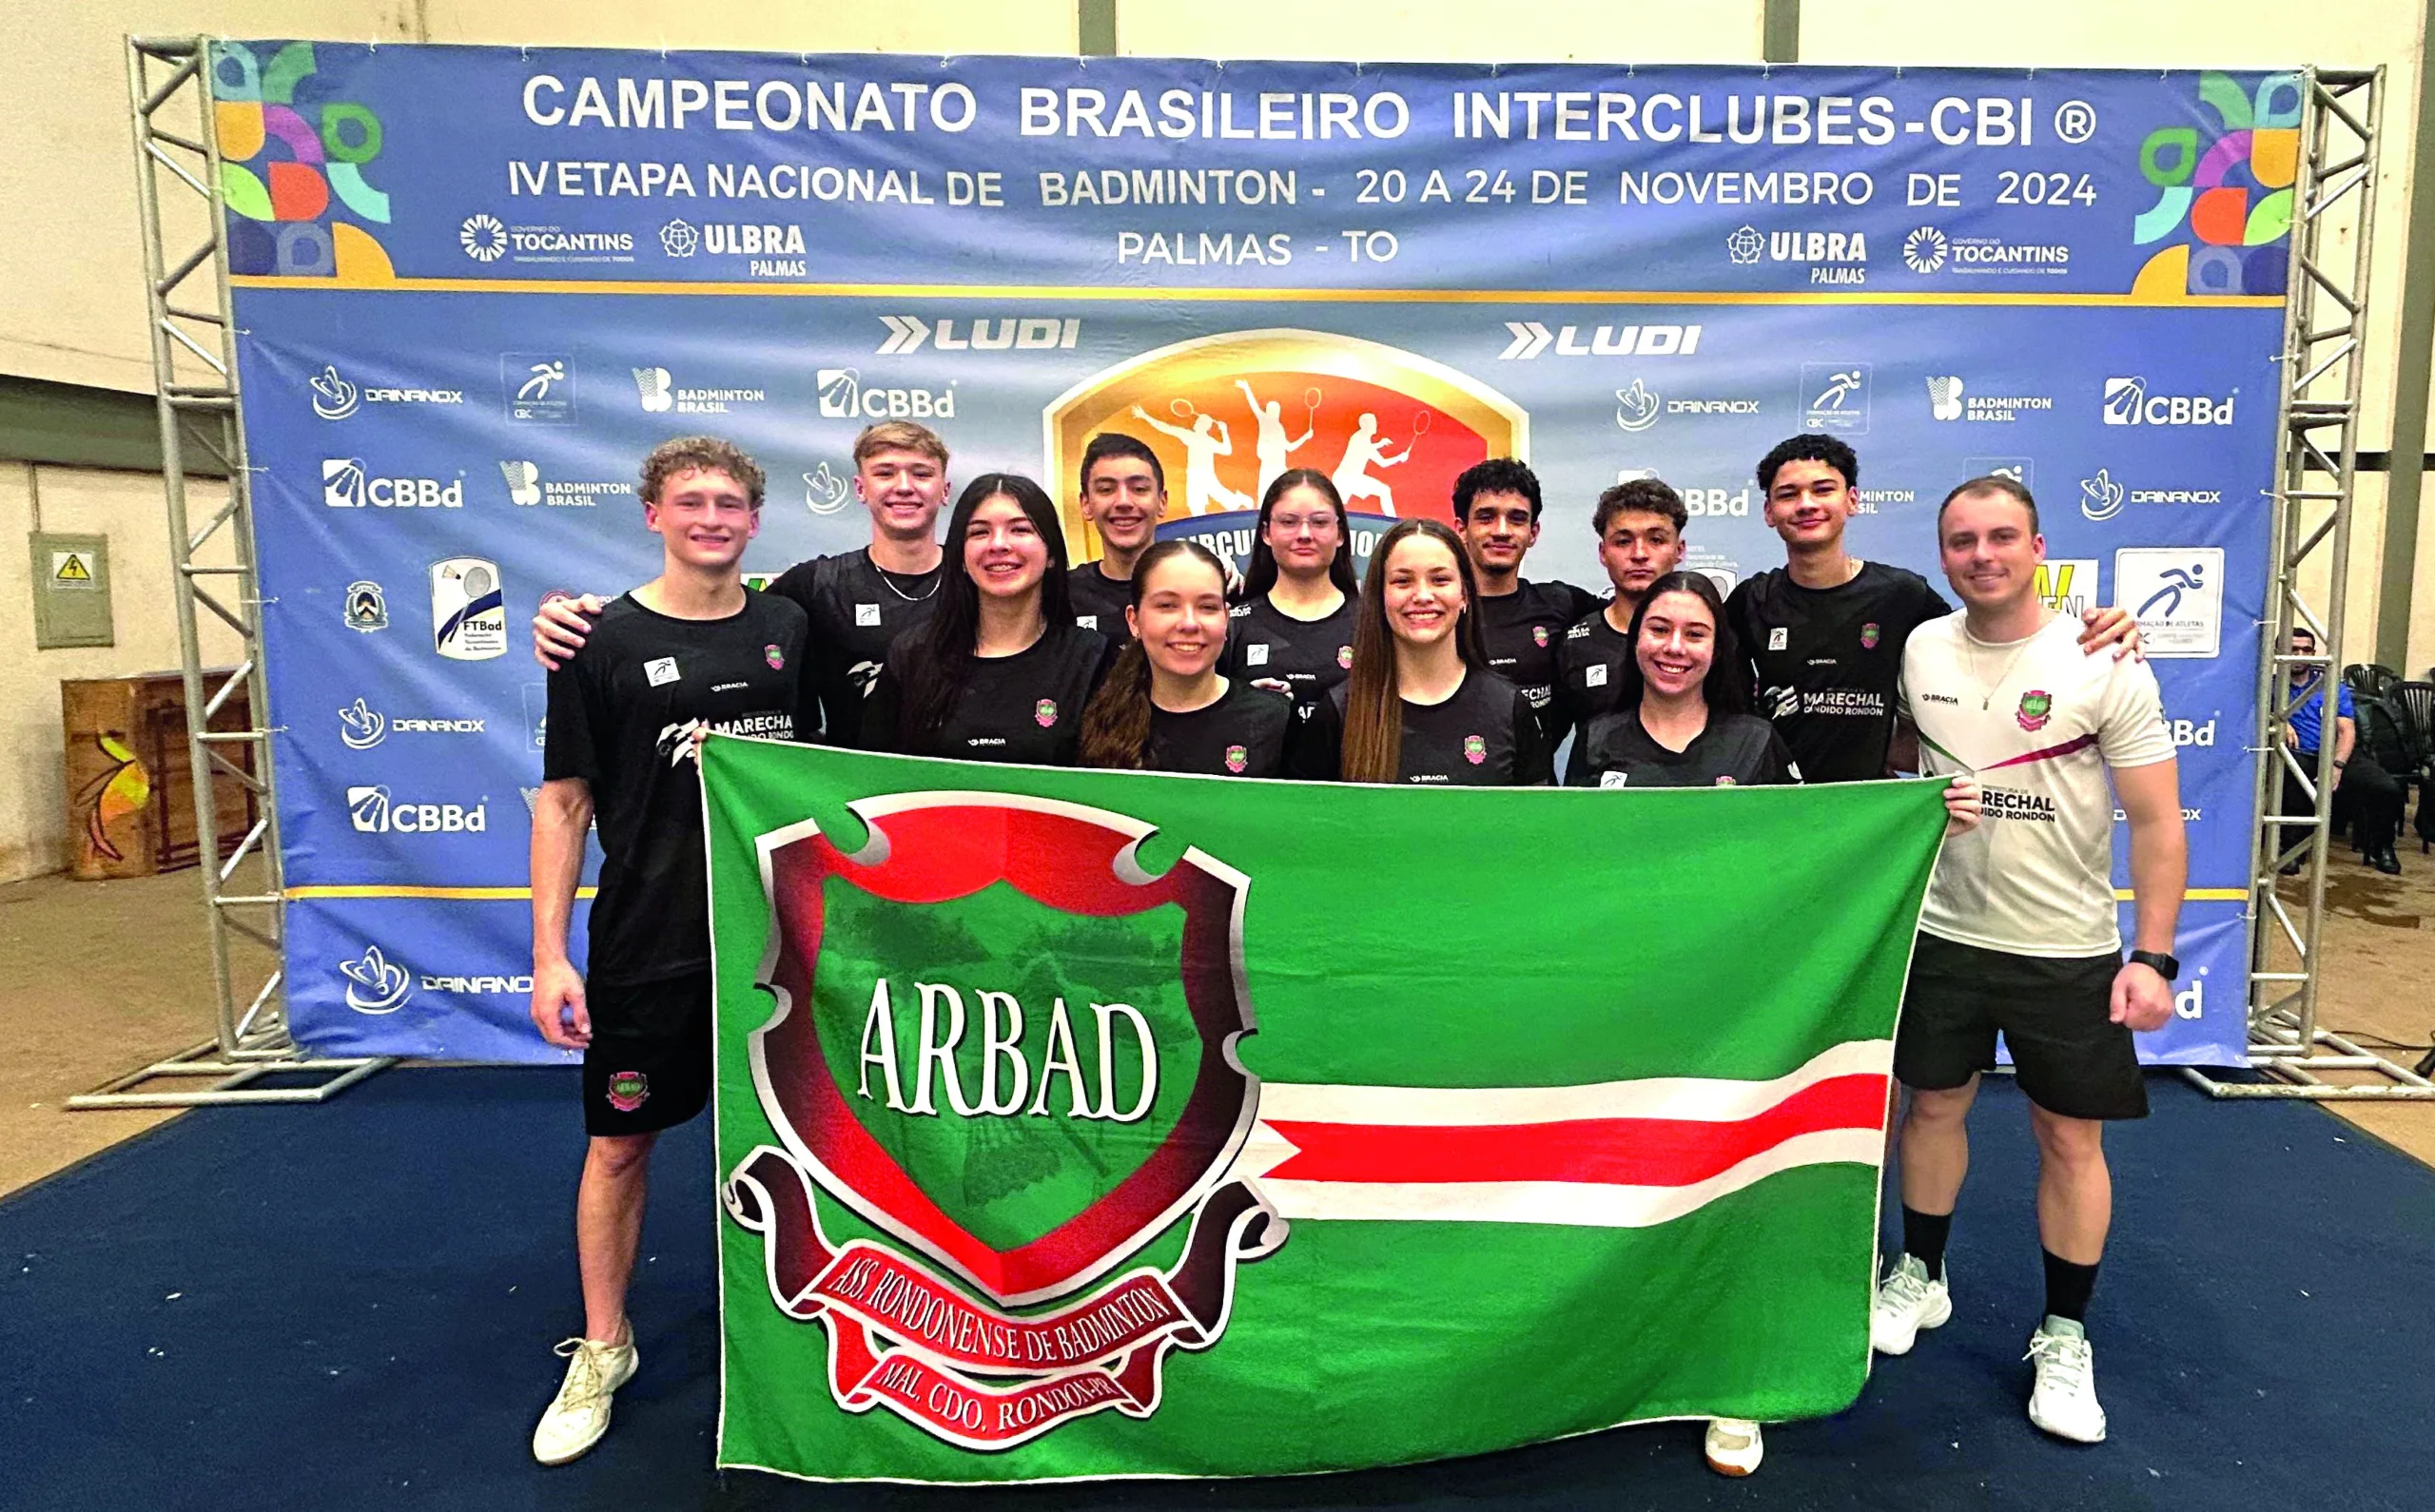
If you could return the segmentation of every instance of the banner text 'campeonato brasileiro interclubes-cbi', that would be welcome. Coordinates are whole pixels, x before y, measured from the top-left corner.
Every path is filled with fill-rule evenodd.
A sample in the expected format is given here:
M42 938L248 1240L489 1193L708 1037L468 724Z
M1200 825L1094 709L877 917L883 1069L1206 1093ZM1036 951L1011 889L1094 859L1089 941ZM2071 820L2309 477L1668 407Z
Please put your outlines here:
M948 437L959 479L1000 468L1040 475L1069 504L1078 452L1094 430L1127 427L1159 450L1171 483L1170 532L1241 557L1261 486L1287 465L1327 469L1346 491L1362 550L1392 516L1446 514L1453 476L1492 454L1529 459L1549 500L1527 575L1600 586L1588 511L1618 477L1656 472L1690 503L1689 564L1728 584L1782 562L1750 468L1773 441L1804 429L1841 435L1863 459L1853 551L1937 575L1931 513L1955 480L1995 471L2021 477L2041 498L2054 604L2118 603L2138 613L2179 746L2193 854L2177 1018L2144 1043L2152 1060L2239 1058L2254 676L2299 93L2294 74L1588 66L1452 66L693 53L225 42L210 57L260 544L287 882L286 988L295 1033L319 1049L486 1059L549 1058L527 1018L526 798L539 783L541 685L521 628L549 593L622 591L657 570L630 489L639 456L666 436L711 430L744 444L772 477L753 572L861 544L849 444L875 418L922 418ZM1396 928L1428 918L1415 886ZM1069 513L1073 555L1098 546Z

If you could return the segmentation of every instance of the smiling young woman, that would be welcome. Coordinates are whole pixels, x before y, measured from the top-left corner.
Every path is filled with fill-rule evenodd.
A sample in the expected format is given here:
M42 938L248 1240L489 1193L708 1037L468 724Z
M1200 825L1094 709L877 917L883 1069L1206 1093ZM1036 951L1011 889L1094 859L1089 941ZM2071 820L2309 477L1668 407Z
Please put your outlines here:
M1218 558L1198 542L1177 539L1151 545L1135 564L1125 619L1132 638L1085 711L1080 752L1083 766L1229 776L1272 777L1281 772L1294 708L1287 695L1218 673L1229 622L1224 569Z
M1106 637L1073 624L1062 534L1054 503L1038 482L1017 475L992 473L968 485L955 506L946 533L947 551L961 570L946 572L932 617L892 643L864 715L863 733L870 748L984 761L1050 766L1074 766L1084 708L1107 663Z
M1291 694L1304 719L1324 694L1344 679L1355 657L1354 626L1359 590L1351 554L1350 533L1340 494L1326 473L1296 468L1278 475L1263 494L1244 591L1245 601L1235 608L1222 674Z
M1631 619L1627 639L1634 653L1623 667L1616 709L1590 722L1582 738L1584 780L1604 786L1755 785L1800 782L1800 772L1771 724L1752 713L1745 668L1715 584L1700 572L1674 572L1653 581Z
M1455 533L1433 520L1411 518L1392 526L1375 548L1360 595L1350 675L1317 703L1295 744L1293 775L1316 780L1490 786L1544 784L1550 781L1549 758L1535 712L1519 688L1489 669L1471 609L1475 597L1471 566Z

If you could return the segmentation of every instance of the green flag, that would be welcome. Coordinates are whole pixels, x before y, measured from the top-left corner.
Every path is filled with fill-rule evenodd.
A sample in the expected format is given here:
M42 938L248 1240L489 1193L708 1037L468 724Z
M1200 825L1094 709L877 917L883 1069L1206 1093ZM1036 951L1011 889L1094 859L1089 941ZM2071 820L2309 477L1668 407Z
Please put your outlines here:
M994 1483L1124 1475L1243 1476L1321 1471L1465 1455L1667 1416L1793 1419L1842 1409L1863 1386L1892 1035L1921 899L1942 833L1940 784L1631 791L1371 787L995 766L711 737L703 752L716 973L723 1358L719 1463L817 1478Z

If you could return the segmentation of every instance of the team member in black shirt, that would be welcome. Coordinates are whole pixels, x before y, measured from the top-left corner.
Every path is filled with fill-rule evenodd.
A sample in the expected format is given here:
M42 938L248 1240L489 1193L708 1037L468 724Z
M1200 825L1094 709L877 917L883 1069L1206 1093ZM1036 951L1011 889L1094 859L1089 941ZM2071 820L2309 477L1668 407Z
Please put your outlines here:
M966 487L946 528L961 568L945 578L936 611L925 624L902 635L891 645L864 713L863 741L869 748L994 762L1046 766L1074 766L1084 708L1106 663L1107 639L1073 624L1062 535L1054 502L1038 483L1015 474L990 474Z
M1952 613L1951 606L1916 572L1849 556L1844 544L1845 527L1857 502L1859 461L1851 447L1834 436L1812 434L1791 437L1771 450L1757 468L1767 522L1785 542L1788 565L1744 579L1726 602L1727 620L1756 676L1758 711L1773 720L1809 782L1867 780L1886 775L1896 729L1896 687L1908 636L1917 625ZM2116 654L2136 654L2136 626L2131 615L2118 608L2088 610L2080 644L2088 653L2117 645Z
M564 1464L588 1450L608 1427L612 1393L635 1371L637 1358L624 1308L645 1204L648 1158L658 1131L691 1119L704 1107L712 1078L711 949L695 734L706 729L789 739L810 714L805 672L808 622L798 605L744 588L738 564L758 525L765 481L759 467L727 441L696 436L663 443L643 463L641 489L646 527L664 537L662 574L604 607L586 645L550 677L543 785L534 800L531 873L534 918L533 1020L551 1044L584 1050L583 1102L589 1147L578 1193L576 1231L586 1317L584 1333L558 1347L571 1360L562 1387L535 1431L533 1452L545 1464ZM567 953L568 924L583 862L586 830L595 818L604 859L589 924L588 969L578 973Z
M1291 699L1279 692L1220 676L1216 670L1229 624L1223 564L1199 543L1173 538L1149 547L1133 568L1129 641L1085 711L1081 748L1082 766L1229 776L1270 777L1280 774L1293 720Z
M1080 469L1081 509L1102 547L1100 558L1072 569L1067 578L1076 624L1120 643L1126 636L1125 612L1134 600L1131 580L1139 558L1153 541L1167 500L1162 466L1152 448L1136 436L1108 431L1090 437Z
M936 520L948 490L948 450L934 431L910 421L886 421L866 428L854 445L855 490L871 515L871 539L867 547L795 564L769 585L769 591L802 606L811 624L810 669L820 701L824 738L838 746L857 744L863 706L891 640L927 618L943 577L941 550L935 538ZM536 659L551 669L580 646L603 601L590 596L544 603L534 623Z
M1551 731L1551 746L1570 731L1573 743L1565 781L1572 785L1587 782L1583 735L1590 722L1619 707L1624 670L1634 662L1630 629L1634 615L1655 580L1678 570L1685 551L1685 506L1674 489L1652 477L1614 484L1600 494L1593 514L1600 560L1614 589L1610 599L1570 628L1559 647L1559 676L1555 696L1558 719Z
M1473 590L1471 564L1455 533L1431 519L1406 518L1388 530L1375 549L1362 591L1351 676L1323 697L1294 745L1292 775L1311 780L1492 786L1544 784L1550 780L1549 756L1535 712L1519 688L1488 669L1470 609Z
M1523 561L1539 537L1543 494L1534 472L1517 459L1498 456L1474 465L1459 475L1452 489L1452 506L1472 568L1479 596L1474 608L1489 668L1519 686L1538 714L1550 749L1564 732L1554 703L1561 642L1568 629L1598 607L1594 595L1563 582L1529 582L1519 576Z
M1323 693L1342 681L1354 662L1358 589L1341 496L1328 475L1308 468L1280 473L1262 496L1244 601L1233 610L1228 644L1219 669L1225 676L1289 692L1305 720Z
M1749 712L1749 689L1717 589L1703 573L1677 572L1655 580L1628 622L1631 653L1618 678L1619 708L1591 721L1582 739L1581 767L1598 786L1760 785L1798 782L1801 774L1769 723Z

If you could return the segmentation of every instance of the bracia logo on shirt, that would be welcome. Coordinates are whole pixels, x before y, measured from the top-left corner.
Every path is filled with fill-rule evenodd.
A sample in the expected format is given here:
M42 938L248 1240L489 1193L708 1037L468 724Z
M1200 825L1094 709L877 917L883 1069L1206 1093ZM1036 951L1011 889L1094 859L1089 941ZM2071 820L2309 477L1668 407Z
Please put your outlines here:
M1038 701L1035 708L1035 722L1043 728L1052 727L1056 723L1058 716L1058 707L1054 700L1044 698Z

